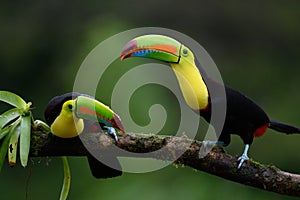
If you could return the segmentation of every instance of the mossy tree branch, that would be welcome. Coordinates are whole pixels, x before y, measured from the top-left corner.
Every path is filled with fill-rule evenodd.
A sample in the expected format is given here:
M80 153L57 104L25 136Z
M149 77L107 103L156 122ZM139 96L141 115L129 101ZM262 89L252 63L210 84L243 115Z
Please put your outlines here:
M190 140L185 137L177 137L157 135L133 134L127 134L123 137L119 137L119 142L116 144L114 140L105 134L88 134L80 138L68 139L62 139L45 134L36 133L32 136L30 156L84 156L88 153L81 141L87 143L94 148L93 151L109 151L116 146L129 152L140 153L155 152L146 155L151 158L170 161L175 160L175 163L180 164L224 178L232 181L285 195L300 197L300 175L282 171L273 166L266 166L250 160L245 162L241 169L237 170L237 158L233 156L226 154L222 147L216 147L202 159L199 158L198 153L203 142ZM156 151L164 147L162 151ZM120 154L119 156L127 156Z

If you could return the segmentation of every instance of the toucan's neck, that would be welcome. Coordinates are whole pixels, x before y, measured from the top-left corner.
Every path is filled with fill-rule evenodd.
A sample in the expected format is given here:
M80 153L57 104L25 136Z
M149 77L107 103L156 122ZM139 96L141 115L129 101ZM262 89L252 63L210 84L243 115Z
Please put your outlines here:
M186 102L190 108L191 107L194 110L201 110L207 108L207 107L209 103L209 96L207 87L202 77L200 72L196 66L194 62L191 62L185 59L181 59L179 63L172 63L171 66L174 71L177 78L184 97Z
M76 117L73 113L69 114L70 113L66 114L63 110L58 117L55 120L51 126L51 132L55 135L62 138L70 138L75 137L80 134L82 133L84 126L83 120Z

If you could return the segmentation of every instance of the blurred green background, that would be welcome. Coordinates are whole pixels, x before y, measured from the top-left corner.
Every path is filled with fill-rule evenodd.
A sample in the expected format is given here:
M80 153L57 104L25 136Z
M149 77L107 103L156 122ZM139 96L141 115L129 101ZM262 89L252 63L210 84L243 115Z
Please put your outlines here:
M72 90L73 82L79 67L86 56L98 43L115 34L132 28L152 26L170 28L188 35L199 42L209 53L219 68L225 83L251 97L262 106L271 118L294 124L300 126L299 64L300 28L299 24L300 14L300 1L295 0L259 1L255 0L247 3L243 1L159 1L155 0L149 1L32 1L2 1L0 6L1 42L0 48L1 72L0 89L12 91L33 102L35 118L43 118L43 111L47 103L52 97ZM104 180L96 180L91 176L85 158L72 158L70 161L72 173L72 183L69 199L218 199L295 199L234 183L202 172L196 172L189 168L177 168L173 165L158 171L142 174L125 173L122 177ZM26 170L18 166L11 169L6 165L0 175L0 199L58 199L63 177L60 158L33 159ZM269 130L263 137L255 140L250 150L250 157L263 163L275 165L281 169L300 174L300 158L298 154L300 136L286 136ZM159 94L169 113L179 113L171 95L156 87L146 86L145 92L139 91L135 95L135 102L131 104L132 116L139 124L147 123L148 115L144 105L154 101L153 95ZM97 97L109 105L111 88L108 75L107 86L100 85ZM225 149L233 155L241 154L243 147L242 141L234 135L231 145ZM178 118L174 115L163 130L163 134L175 132ZM119 73L117 68L111 73ZM117 66L122 63L116 60ZM2 105L1 110L8 108Z

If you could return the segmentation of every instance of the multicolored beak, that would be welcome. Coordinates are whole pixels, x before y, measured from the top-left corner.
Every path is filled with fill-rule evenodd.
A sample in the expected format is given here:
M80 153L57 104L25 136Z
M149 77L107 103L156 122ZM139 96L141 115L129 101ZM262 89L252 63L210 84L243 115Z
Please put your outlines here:
M151 58L171 63L178 63L180 59L180 53L182 45L182 44L175 40L169 37L161 35L154 35L150 34L152 35L146 35L135 38L127 43L123 49L121 55L121 60L123 60L129 57L142 57Z
M125 133L124 128L121 121L119 116L115 113L107 106L100 102L92 98L85 96L79 96L75 99L76 103L76 108L75 113L78 118L80 118L101 123L108 127L111 127L119 129L123 134Z

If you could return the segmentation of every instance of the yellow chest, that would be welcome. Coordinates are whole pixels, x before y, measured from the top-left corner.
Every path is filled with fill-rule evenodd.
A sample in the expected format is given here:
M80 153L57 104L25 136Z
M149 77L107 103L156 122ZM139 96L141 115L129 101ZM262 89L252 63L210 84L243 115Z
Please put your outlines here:
M185 100L189 107L195 110L205 109L207 107L208 103L208 98L209 96L207 88L197 67L190 63L186 61L182 60L180 64L171 64L172 69L173 69L178 81Z
M79 119L73 116L73 114L69 115L64 115L66 114L61 113L55 120L51 126L51 132L55 135L62 138L70 138L78 136L82 132L84 128L84 124L82 119Z

